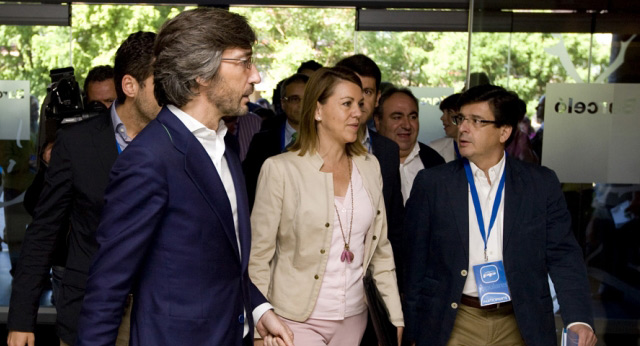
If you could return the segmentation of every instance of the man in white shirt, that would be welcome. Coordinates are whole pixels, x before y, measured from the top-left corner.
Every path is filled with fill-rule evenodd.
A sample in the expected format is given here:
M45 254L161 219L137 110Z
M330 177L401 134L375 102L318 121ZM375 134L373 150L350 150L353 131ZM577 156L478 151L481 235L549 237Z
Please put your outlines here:
M380 98L378 107L374 110L374 121L378 133L396 142L399 147L401 188L404 202L406 204L414 179L420 170L433 167L444 163L444 159L433 149L417 141L419 130L419 115L418 100L409 89L404 88L400 89L393 87L384 92Z
M248 203L239 159L226 133L223 116L240 116L247 113L247 103L260 76L252 60L252 45L257 38L243 16L218 9L200 8L183 12L163 25L154 44L154 68L155 94L159 104L164 106L156 119L140 132L118 159L112 169L97 239L100 246L91 269L79 323L77 345L113 345L127 294L132 290L134 297L131 318L131 345L221 345L252 346L254 326L265 340L265 344L293 345L291 332L274 313L264 297L250 280L247 271L250 246L250 227Z
M505 149L526 107L516 94L491 84L470 88L459 98L460 114L453 118L458 128L458 141L463 159L418 173L406 207L405 244L407 269L405 273L405 320L408 337L418 345L556 345L555 322L548 281L550 275L557 293L563 321L567 328L579 335L579 345L595 345L589 287L582 252L575 239L570 227L571 220L556 176L550 169L528 164L506 156Z
M459 109L458 110L457 102L461 94L457 93L449 96L440 102L439 108L442 112L441 120L443 125L443 129L445 133L445 137L444 137L431 141L428 145L435 150L448 162L452 161L460 157L460 156L456 141L457 135L457 126L453 124L451 118L457 114Z

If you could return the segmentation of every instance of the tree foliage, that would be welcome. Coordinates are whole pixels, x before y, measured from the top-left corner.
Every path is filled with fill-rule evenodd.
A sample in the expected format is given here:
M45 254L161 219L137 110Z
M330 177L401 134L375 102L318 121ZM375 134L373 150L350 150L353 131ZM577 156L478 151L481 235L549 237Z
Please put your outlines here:
M355 10L342 8L232 7L232 11L246 16L258 35L255 51L256 62L264 81L257 87L267 97L271 97L271 91L279 81L294 73L301 62L313 59L326 66L331 66L344 57L356 53L364 53L374 59L381 68L384 80L400 86L449 86L459 91L463 88L467 70L467 33L445 32L355 32ZM139 30L157 31L165 20L178 14L185 7L159 6L93 5L72 5L72 27L22 26L0 26L0 47L16 48L20 55L0 55L0 79L31 80L32 93L43 99L49 79L49 69L74 65L77 80L82 84L85 75L92 66L112 63L115 52L122 41L131 33ZM559 39L549 34L509 33L479 33L472 35L471 72L486 72L492 81L515 91L529 103L530 114L548 82L574 82L567 74L558 57L545 52L545 48L555 45ZM599 40L593 41L591 61L589 55L591 36L587 34L563 34L562 39L579 75L585 82L591 70L590 80L593 81L609 62L610 42Z

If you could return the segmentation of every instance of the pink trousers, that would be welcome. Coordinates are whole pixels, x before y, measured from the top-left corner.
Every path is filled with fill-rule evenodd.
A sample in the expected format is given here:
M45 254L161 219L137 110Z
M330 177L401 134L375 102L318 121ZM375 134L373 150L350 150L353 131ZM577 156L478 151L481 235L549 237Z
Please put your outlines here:
M294 341L296 345L313 346L322 346L326 345L333 346L355 346L359 345L365 330L367 323L367 311L360 314L345 318L344 320L329 320L309 319L304 322L297 322L281 318L290 328L294 334Z

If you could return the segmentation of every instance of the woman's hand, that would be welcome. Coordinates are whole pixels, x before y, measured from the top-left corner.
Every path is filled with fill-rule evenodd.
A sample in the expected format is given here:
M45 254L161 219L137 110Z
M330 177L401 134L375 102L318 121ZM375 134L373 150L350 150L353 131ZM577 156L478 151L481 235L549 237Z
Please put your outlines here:
M398 345L402 345L402 338L404 327L397 327L397 331Z

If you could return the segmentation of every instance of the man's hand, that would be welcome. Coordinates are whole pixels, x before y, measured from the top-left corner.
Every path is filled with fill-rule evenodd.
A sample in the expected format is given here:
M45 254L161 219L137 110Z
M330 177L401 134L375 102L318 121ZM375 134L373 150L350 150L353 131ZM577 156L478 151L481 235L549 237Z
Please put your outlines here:
M592 329L585 325L581 324L577 324L568 328L577 334L579 338L578 346L596 346L597 338L594 333Z
M402 345L402 338L404 327L397 327L397 331L398 345Z
M35 337L34 333L30 332L9 331L7 342L7 346L23 346L27 345L30 346L34 346L35 342Z
M270 310L263 314L259 321L257 323L256 328L258 332L263 339L265 346L294 346L293 341L293 333L286 324L282 322L278 316L271 310Z

